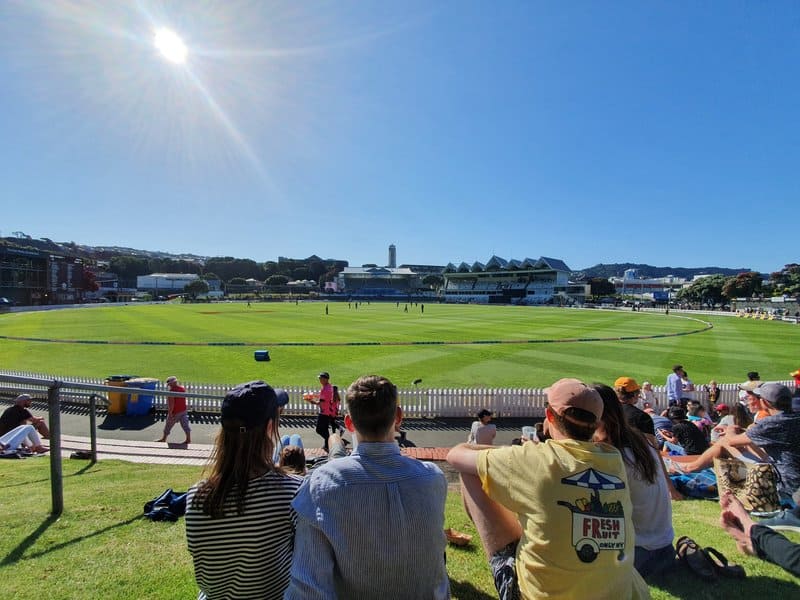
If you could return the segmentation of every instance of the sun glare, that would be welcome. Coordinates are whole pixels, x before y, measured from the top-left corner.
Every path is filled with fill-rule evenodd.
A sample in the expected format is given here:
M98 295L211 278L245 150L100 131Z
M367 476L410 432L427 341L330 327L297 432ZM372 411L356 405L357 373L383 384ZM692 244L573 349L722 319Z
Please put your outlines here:
M156 48L166 60L176 64L185 64L188 53L188 49L182 39L173 31L169 29L163 28L156 31L154 37L153 41Z

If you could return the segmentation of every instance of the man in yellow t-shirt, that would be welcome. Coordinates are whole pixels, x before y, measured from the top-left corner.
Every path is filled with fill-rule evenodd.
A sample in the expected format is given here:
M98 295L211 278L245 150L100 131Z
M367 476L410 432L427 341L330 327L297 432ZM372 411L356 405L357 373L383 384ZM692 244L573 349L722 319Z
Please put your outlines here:
M448 462L461 473L464 504L478 531L491 565L500 600L546 597L550 599L603 598L618 600L650 598L648 587L634 568L634 534L631 503L625 470L620 453L610 445L592 443L591 438L603 413L603 401L595 390L576 379L561 379L548 388L545 427L552 438L545 443L495 448L464 444L454 447L447 456Z

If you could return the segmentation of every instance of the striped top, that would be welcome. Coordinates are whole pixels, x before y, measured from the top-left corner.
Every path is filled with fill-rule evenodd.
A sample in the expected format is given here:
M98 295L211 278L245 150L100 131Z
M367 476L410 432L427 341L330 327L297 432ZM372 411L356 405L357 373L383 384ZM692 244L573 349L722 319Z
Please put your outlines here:
M295 521L290 503L302 481L300 477L269 472L249 482L243 515L237 515L235 497L226 498L223 517L213 519L194 506L194 499L199 483L192 487L187 495L186 530L189 551L193 559L196 580L200 589L198 600L216 600L250 598L281 599L289 582Z

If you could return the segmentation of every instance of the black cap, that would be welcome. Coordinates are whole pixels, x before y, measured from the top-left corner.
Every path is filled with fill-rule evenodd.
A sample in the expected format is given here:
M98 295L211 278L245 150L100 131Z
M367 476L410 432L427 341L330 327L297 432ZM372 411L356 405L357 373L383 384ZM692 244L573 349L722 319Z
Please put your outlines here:
M224 429L231 431L244 431L263 426L270 420L276 417L279 404L275 390L261 379L238 385L229 391L222 402L221 415L221 422Z
M686 420L686 413L685 409L679 406L671 406L668 410L667 416L671 420Z
M289 402L289 398L288 394L285 389L279 388L275 388L274 391L276 395L276 399L278 407L283 407Z
M322 371L318 376L319 378L323 378L330 379L330 376L328 372Z

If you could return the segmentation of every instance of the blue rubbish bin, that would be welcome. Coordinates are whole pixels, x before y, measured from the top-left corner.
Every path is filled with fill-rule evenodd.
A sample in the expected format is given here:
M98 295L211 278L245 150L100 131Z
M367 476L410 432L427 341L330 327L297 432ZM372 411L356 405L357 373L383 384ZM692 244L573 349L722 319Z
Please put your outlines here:
M154 395L130 393L128 401L126 414L130 416L145 415L149 413L152 408ZM135 387L151 390L155 390L159 380L155 378L140 377L131 379L126 382L128 388Z

